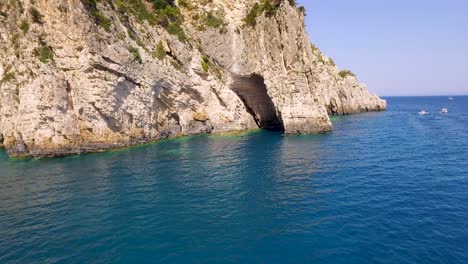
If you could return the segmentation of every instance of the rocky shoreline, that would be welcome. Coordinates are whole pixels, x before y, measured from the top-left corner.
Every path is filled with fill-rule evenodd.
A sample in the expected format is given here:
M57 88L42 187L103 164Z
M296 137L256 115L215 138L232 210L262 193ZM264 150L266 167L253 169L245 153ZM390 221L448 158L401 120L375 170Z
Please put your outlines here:
M333 128L329 116L354 113L386 110L386 102L368 91L350 71L340 71L331 59L322 54L310 41L305 29L303 9L294 5L294 1L217 0L209 1L156 1L136 0L123 6L120 1L67 0L16 0L0 6L0 58L0 139L10 157L26 157L61 156L129 147L170 137L207 133L222 133L260 128L276 128L290 134L330 132Z

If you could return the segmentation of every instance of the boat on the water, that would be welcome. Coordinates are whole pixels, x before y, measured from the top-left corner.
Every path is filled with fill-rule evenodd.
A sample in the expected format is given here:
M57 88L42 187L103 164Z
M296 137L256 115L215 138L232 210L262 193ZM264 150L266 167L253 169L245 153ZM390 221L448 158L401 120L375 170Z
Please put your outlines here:
M448 113L448 109L446 108L442 108L441 111L441 113Z
M428 115L429 113L429 112L425 110L422 110L417 114L422 115Z
M447 98L450 100L454 100L454 98L452 97Z

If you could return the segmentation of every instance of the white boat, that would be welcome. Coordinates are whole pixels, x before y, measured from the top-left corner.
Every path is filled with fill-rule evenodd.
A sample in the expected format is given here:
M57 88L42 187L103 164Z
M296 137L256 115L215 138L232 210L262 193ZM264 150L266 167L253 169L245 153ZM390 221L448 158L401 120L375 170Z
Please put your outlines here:
M454 100L454 98L452 97L447 98L450 100Z
M441 111L441 113L448 113L448 109L444 108L442 108Z
M427 115L430 113L424 110L421 111L417 114L422 115Z

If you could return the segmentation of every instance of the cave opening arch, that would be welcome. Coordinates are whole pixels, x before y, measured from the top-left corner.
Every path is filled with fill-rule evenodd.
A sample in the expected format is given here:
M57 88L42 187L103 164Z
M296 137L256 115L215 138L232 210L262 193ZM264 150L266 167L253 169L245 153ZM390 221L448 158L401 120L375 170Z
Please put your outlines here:
M280 117L278 115L274 103L268 93L264 78L257 74L251 74L253 75L245 76L233 75L230 89L236 93L242 101L247 110L253 117L259 128L278 131L284 131L282 122Z

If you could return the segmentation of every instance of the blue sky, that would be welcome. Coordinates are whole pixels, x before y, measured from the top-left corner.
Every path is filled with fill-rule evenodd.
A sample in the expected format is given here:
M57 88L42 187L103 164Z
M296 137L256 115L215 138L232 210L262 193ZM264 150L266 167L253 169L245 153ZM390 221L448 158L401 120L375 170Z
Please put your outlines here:
M371 91L383 96L396 95L445 95L468 94L468 0L298 0L299 4L307 8L306 24L311 40L328 56L332 57L340 69L349 69L356 73L360 81L366 83Z

